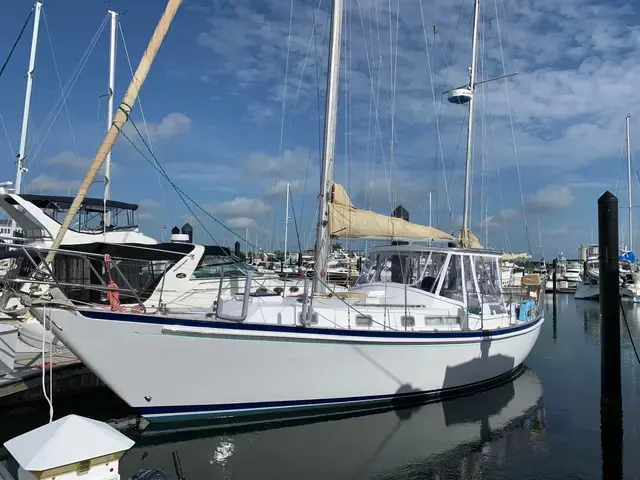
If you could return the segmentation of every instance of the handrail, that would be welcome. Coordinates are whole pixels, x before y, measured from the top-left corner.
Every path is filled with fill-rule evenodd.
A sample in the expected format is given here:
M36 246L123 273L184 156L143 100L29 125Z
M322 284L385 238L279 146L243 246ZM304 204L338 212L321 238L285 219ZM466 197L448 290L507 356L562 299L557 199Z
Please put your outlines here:
M243 295L243 301L242 308L240 316L236 316L224 314L222 311L221 312L224 302L219 296L217 303L216 314L216 318L227 321L242 322L247 319L248 313L248 307L250 295L251 281L251 275L249 274L246 278L245 283L245 287ZM219 284L222 285L222 276Z

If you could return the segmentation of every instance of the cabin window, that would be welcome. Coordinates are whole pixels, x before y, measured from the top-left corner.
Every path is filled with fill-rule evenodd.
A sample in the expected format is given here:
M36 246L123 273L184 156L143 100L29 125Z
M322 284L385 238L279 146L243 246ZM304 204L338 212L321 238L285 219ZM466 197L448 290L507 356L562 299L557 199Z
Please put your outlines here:
M390 282L403 283L407 275L409 267L409 254L400 254L392 252L380 252L368 256L364 263L362 272L356 284L366 284L372 282Z
M480 287L476 285L476 280L472 266L472 257L467 255L463 257L464 267L465 280L466 298L466 302L468 307L476 307L480 305L479 294L478 290Z
M212 278L219 278L223 276L226 278L234 278L245 277L250 273L253 277L260 276L259 272L244 262L235 262L231 257L224 255L204 255L189 279L194 280Z
M495 257L489 257L475 256L473 260L474 264L479 292L480 300L483 305L490 304L492 313L504 313L504 309L502 304L501 281L501 275L499 267L499 263Z
M362 326L371 327L373 322L372 317L369 315L356 315L355 320L357 326Z
M434 294L438 284L437 280L446 261L447 254L443 252L432 252L426 260L424 271L421 276L420 287L423 290L433 293Z
M463 295L462 282L463 281L461 259L460 255L451 255L448 263L440 292L441 296L455 300L460 302L464 301Z
M446 252L406 252L398 253L390 251L370 254L363 263L362 273L355 284L361 285L373 282L391 282L411 285L433 293L437 286L437 279L441 272L447 257Z

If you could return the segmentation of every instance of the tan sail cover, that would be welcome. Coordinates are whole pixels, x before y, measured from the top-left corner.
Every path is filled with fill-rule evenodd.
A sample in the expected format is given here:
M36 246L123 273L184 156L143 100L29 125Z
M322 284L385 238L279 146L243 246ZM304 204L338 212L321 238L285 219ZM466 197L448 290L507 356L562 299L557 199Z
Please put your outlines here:
M338 184L333 184L333 197L329 211L330 233L331 237L350 238L385 238L419 240L435 239L453 241L453 236L432 227L407 222L403 219L375 213L371 211L359 210L353 205L344 188Z
M458 240L460 247L464 248L473 249L484 249L480 242L478 238L472 233L471 229L461 228Z
M510 261L522 259L530 259L531 255L527 253L506 253L502 255L503 260Z

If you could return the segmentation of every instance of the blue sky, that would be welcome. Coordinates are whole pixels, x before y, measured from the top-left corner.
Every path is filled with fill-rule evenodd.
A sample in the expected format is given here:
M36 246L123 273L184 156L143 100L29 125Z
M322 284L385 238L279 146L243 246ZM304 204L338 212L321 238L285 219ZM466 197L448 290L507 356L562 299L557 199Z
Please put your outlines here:
M482 3L479 74L482 79L517 71L517 77L488 84L478 93L473 172L472 226L479 237L487 223L489 246L516 251L531 251L538 258L538 222L547 259L562 251L570 257L596 233L596 199L607 189L618 190L621 206L627 206L625 167L621 160L625 114L632 114L632 152L636 152L635 120L640 104L635 88L640 72L640 8L632 3L582 0L510 2L487 0ZM247 226L252 240L269 249L282 245L284 214L284 182L290 180L302 241L311 246L319 172L320 120L324 109L328 0L185 0L140 93L153 149L173 180L210 212L242 236ZM447 103L441 92L465 83L470 59L471 0L407 2L372 0L346 0L335 179L345 185L356 206L386 213L402 202L415 222L428 223L428 190L433 190L435 224L445 231L458 230L462 211L465 108ZM43 11L33 93L25 191L73 195L105 131L108 64L108 27L103 30L66 101L60 102L60 82L65 85L110 8L121 13L120 22L134 69L165 6L162 0L46 0ZM181 225L191 215L171 188L122 137L113 152L112 198L140 204L140 224L146 233L160 238L165 226ZM0 82L0 108L9 138L0 129L0 177L14 179L31 31L30 24ZM0 6L0 51L3 61L33 3L29 0L13 0ZM124 45L118 38L116 104L121 99L130 77ZM233 235L201 216L202 221L220 243L233 244ZM199 242L211 243L203 229L192 221ZM131 116L138 126L144 126L139 103ZM91 196L102 195L103 183L93 185ZM289 249L296 248L295 234L289 234ZM523 204L530 238L527 242Z

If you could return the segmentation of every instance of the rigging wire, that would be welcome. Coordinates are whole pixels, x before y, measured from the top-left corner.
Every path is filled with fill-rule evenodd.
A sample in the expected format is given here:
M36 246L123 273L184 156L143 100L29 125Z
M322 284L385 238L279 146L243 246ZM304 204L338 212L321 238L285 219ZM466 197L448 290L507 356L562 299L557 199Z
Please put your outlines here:
M195 207L220 226L243 242L259 251L264 251L251 243L249 239L246 239L228 227L201 206L172 181L147 143L141 133L134 121L129 116L128 119L152 158L153 161L140 149L124 131L124 130L116 125L116 127L123 136L144 159L165 178L174 189L192 215L195 219L218 246L222 246L218 242L197 216L187 201L191 202ZM232 255L226 254L230 257Z
M318 18L316 12L319 12L323 1L319 0L317 8L312 9L312 14L313 24L304 60L292 109L292 112L295 112L300 91L311 47L312 40L314 44L315 62L316 84L317 116L318 128L318 155L321 156L322 144L321 107L320 78L320 67L324 53L319 57L318 52L317 32L316 30ZM307 158L307 165L305 173L303 188L301 212L301 229L304 222L304 214L306 199L306 195L311 163L311 155L309 154ZM325 27L323 36L326 37L328 29L329 22L325 22ZM290 129L293 117L290 117L289 124Z
M503 227L504 237L505 241L504 248L505 252L512 252L508 230L506 225L504 200L503 193L500 170L501 170L500 159L500 154L495 155L498 189L500 196L500 206L501 208L500 215ZM491 116L492 140L493 140L492 144L495 151L495 146L497 142L497 137L495 127L495 119ZM489 96L487 100L488 109L490 110L491 106L491 101Z
M627 137L623 136L622 144L620 154L620 161L619 159L617 174L615 187L614 192L615 195L618 196L619 184L621 169L622 166L625 160L625 156L624 156L626 148L626 138Z
M520 193L525 230L529 254L532 254L530 235L527 220L525 203L518 155L514 125L508 85L508 79L504 78L505 91L506 95L510 122L514 156ZM500 24L499 13L497 0L494 0L495 11L496 15L496 26L498 35L503 75L507 75L506 71Z
M376 129L376 133L379 139L380 152L382 159L383 170L387 184L389 183L388 173L386 169L386 165L387 161L384 147L382 143L382 130L380 124L379 106L380 88L380 80L383 67L380 36L379 31L379 22L376 20L378 44L379 56L379 67L378 71L376 92L374 104L375 108ZM365 51L365 55L367 59L367 65L370 78L373 78L373 74L371 66L372 61L370 59L367 43L365 41L364 45ZM363 36L366 36L360 0L356 0L360 15L360 23ZM370 175L374 176L375 168L375 155L373 163L372 161L374 172ZM371 95L373 95L373 82L370 82ZM378 16L377 6L377 2L375 2L376 19ZM386 116L384 116L383 120L386 128Z
M289 198L291 202L292 211L293 215L296 237L298 245L298 248L300 256L302 255L302 245L300 239L299 231L298 226L295 210L294 202L290 190L289 193Z
M635 354L635 356L639 364L640 364L640 356L636 347L635 342L633 338L631 330L629 326L624 307L622 301L622 297L619 293L619 299L621 310L622 310L624 323L626 327L633 350Z
M15 156L15 151L12 144L6 125L4 118L2 114L2 110L0 110L0 123L2 123L2 125L6 138L9 147L11 152L11 156Z
M57 80L59 85L61 94L63 93L63 87L57 62L55 54L53 44L44 9L43 8L42 13L43 23L46 31L52 57ZM80 157L77 143L76 138L68 108L66 98L64 98L63 103L64 108L70 130L75 153L76 153L76 158L79 164L80 162Z
M99 37L106 25L109 15L105 15L103 20L80 59L67 83L63 86L63 91L47 114L39 130L36 131L36 140L29 149L26 156L29 160L27 167L28 169L37 156L53 126L62 108L63 103L69 95L79 77L79 76L87 62L89 57L96 45ZM46 126L46 132L42 132ZM34 152L32 156L30 152Z
M131 77L132 78L134 77L134 73L127 45L121 23L118 18L117 27L120 34ZM156 169L156 174L166 213L170 224L173 224L172 218L170 212L160 176L159 172ZM147 140L150 150L151 148L151 138L143 108L142 98L139 96L137 101L139 105Z
M0 78L5 70L23 34L34 12L34 8L32 7L15 41L10 50L8 55L0 69Z
M446 169L444 160L444 156L441 138L441 134L439 117L436 113L435 118L437 138L437 144L440 154L440 158L442 165L443 176L445 180L445 199L447 206L451 223L453 223L453 217L449 193L449 187L446 181ZM430 82L434 112L437 112L437 107L433 71L432 71L430 55L428 45L422 0L419 0L420 11L425 45L425 49L427 56L427 60ZM434 29L434 37L435 35L435 27ZM437 153L436 155L436 162L437 160Z
M445 176L445 184L447 185L446 189L450 189L454 174L460 148L462 140L462 135L464 128L467 119L468 109L465 109L463 117L461 121L455 153L454 154L452 167L450 171L448 181ZM441 223L443 219L445 211L442 211L439 219L439 223ZM451 216L450 221L451 231L453 232L454 225L453 223L453 219Z
M293 12L295 0L290 1L289 23L287 39L287 43L284 80L281 115L280 136L279 140L278 159L276 178L271 195L271 203L273 202L280 180L280 176L283 159L282 155L284 139L286 105L288 81L290 55L291 45ZM275 233L276 225L276 217L275 210L272 210L273 214L273 226L272 231L274 232L273 239L273 244L275 248L275 241L276 237Z

